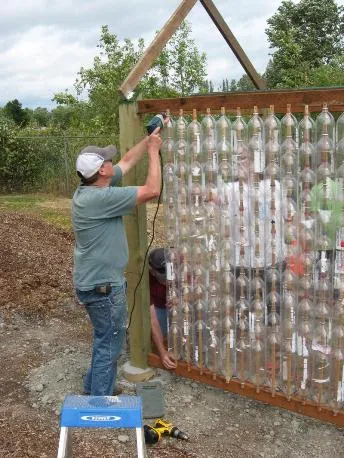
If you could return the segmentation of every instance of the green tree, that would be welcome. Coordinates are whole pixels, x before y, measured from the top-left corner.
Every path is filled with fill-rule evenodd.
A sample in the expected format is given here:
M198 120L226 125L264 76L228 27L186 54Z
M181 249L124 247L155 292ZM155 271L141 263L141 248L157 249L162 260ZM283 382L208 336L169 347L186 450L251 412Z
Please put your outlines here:
M200 90L206 77L206 53L200 53L194 41L191 37L192 27L187 21L183 21L180 26L167 44L162 54L166 60L168 73L169 77L168 84L177 94L183 96L190 95L195 92Z
M30 116L29 112L25 109L22 108L22 105L17 98L13 100L8 102L7 103L4 108L4 113L7 118L12 120L20 127L24 127L28 124L30 120Z
M47 108L42 107L38 107L33 110L32 117L39 127L47 127L51 118L51 114L47 109Z
M131 41L126 39L122 45L115 34L111 34L107 26L102 27L100 42L98 45L100 52L94 59L92 68L81 68L76 81L75 86L78 96L83 96L84 92L87 92L90 118L90 124L101 133L109 130L119 135L119 129L118 108L119 100L118 88L138 59L143 51L143 40L139 40L137 48ZM78 108L74 103L74 109Z
M119 87L143 53L145 47L143 39L139 39L136 46L129 38L120 43L116 35L110 33L108 26L102 26L99 46L100 54L95 57L91 68L81 68L75 83L77 98L67 92L55 94L53 100L58 104L59 114L53 110L52 116L56 121L56 114L61 115L67 112L62 112L62 108L68 109L70 126L79 130L85 130L101 133L111 132L118 136L119 132L118 107L120 100L118 92ZM181 95L188 95L200 88L204 81L206 60L205 54L200 54L190 37L191 29L187 23L183 23L169 42L151 68L141 80L134 93L141 93L145 98L154 97L171 97Z
M310 73L309 78L310 86L328 87L331 86L344 86L344 55L334 60L332 64L326 64L314 69Z
M265 74L268 87L292 87L307 86L318 83L312 80L315 74L314 70L326 66L333 66L343 54L344 37L344 8L337 5L334 0L300 0L297 4L290 0L284 0L274 15L267 20L268 26L266 31L273 53Z
M253 83L247 74L243 74L241 78L237 81L236 86L236 90L239 91L245 91L256 90L256 89Z
M223 92L228 92L229 90L229 84L228 79L223 79L221 84L218 89Z
M235 79L232 79L230 83L230 85L229 90L232 91L236 91L237 89L237 83Z

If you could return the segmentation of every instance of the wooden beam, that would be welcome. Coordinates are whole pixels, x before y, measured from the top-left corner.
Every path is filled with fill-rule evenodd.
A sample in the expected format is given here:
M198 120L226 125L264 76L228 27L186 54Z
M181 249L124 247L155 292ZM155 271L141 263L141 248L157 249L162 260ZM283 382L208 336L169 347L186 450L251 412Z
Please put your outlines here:
M209 108L216 113L223 105L228 113L235 112L237 107L251 112L255 105L262 109L274 104L276 113L286 113L287 102L291 104L293 113L303 113L305 105L309 105L310 111L317 112L321 111L322 104L326 102L332 112L344 112L344 87L340 88L305 89L295 90L280 90L241 92L220 93L210 95L183 97L184 98L154 99L142 100L138 102L138 109L139 113L155 113L170 109L172 114L178 114L179 110L183 109L185 113L191 113L194 108L203 113Z
M119 88L120 94L126 98L128 98L129 94L135 89L139 81L151 66L162 50L168 41L180 25L197 1L198 0L183 0L182 2L167 22L154 39L150 45ZM153 5L154 4L147 3L147 5Z
M260 76L257 72L249 59L237 40L212 0L200 0L205 9L224 38L227 43L237 58L247 74L256 88L261 90L266 89L266 85L264 80Z
M149 302L149 292L148 275L147 269L136 292L135 308L132 315L131 325L129 329L130 347L130 362L133 366L144 369L147 369L147 356L151 348L151 336ZM130 317L133 307L134 291L139 281L143 265L143 261L147 246L146 207L144 204L136 207L133 213L125 217L125 223L129 249L129 262L127 267L126 276L128 284L128 311ZM139 141L146 133L144 130L142 121L137 114L137 105L132 103L127 103L119 105L120 133L120 151L123 154ZM140 185L144 184L146 176L146 168L141 160L137 165L124 176L123 181L123 185Z
M329 408L323 408L319 409L315 404L311 403L304 404L299 400L295 398L288 400L283 393L276 392L274 398L269 390L261 389L258 394L256 388L252 383L245 383L243 388L240 381L233 379L227 383L223 377L218 376L214 379L212 374L208 371L204 371L201 375L198 368L191 366L190 371L184 361L179 361L176 369L172 371L177 375L204 383L234 393L251 398L258 401L282 408L327 422L332 423L340 427L344 427L344 411L339 411L336 416ZM148 360L150 366L164 369L160 358L157 354L151 353Z

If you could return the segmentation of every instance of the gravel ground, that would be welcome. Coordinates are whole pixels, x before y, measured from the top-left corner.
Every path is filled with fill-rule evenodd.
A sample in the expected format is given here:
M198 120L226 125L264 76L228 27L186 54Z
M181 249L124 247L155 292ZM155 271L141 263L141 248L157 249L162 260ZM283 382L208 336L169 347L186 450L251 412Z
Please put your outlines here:
M0 341L1 353L0 392L2 402L0 408L0 457L56 457L59 431L59 411L64 398L69 393L81 393L82 387L81 380L89 362L91 329L84 312L74 301L71 279L73 237L71 233L43 222L38 217L2 211L0 221L0 288ZM166 418L190 436L187 442L165 437L156 445L147 448L148 457L197 457L201 458L238 457L344 457L344 442L343 429L225 392L205 385L178 377L166 371L157 370L155 380L161 381L164 393ZM133 430L74 430L74 457L135 457L135 443ZM135 386L122 378L121 367L128 357L124 351L121 360L119 378L126 394L134 394ZM154 246L160 246L163 242L161 223ZM150 221L154 210L152 205L149 210Z

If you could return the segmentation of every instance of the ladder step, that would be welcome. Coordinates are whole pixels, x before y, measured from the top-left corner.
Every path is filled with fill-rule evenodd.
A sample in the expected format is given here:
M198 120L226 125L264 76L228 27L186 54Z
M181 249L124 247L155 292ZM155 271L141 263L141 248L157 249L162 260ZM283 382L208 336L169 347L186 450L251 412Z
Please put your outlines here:
M61 415L61 427L99 428L142 428L142 405L141 398L134 396L86 396L70 395L65 398Z

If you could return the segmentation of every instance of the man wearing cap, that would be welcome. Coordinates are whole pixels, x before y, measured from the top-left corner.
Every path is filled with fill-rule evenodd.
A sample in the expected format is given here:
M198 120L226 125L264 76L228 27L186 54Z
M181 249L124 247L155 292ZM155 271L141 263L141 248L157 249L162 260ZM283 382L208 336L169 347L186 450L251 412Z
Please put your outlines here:
M81 181L73 196L72 211L72 219L75 236L74 263L73 279L79 301L84 304L94 329L92 358L91 365L84 379L84 393L99 396L111 395L116 392L117 361L126 335L127 309L126 286L124 271L128 261L128 246L122 218L133 211L135 207L158 196L161 188L161 173L159 155L161 140L156 129L151 135L143 139L131 149L113 166L112 161L117 154L116 148L111 145L105 148L90 145L81 151L76 162L76 169ZM122 178L142 157L147 150L149 161L146 183L142 186L116 187Z
M149 264L150 305L152 337L154 343L160 355L161 360L164 366L168 369L172 369L176 368L176 364L174 360L173 354L167 351L164 344L164 339L167 335L167 320L166 297L166 271L165 254L163 248L156 248L151 251L148 258Z

